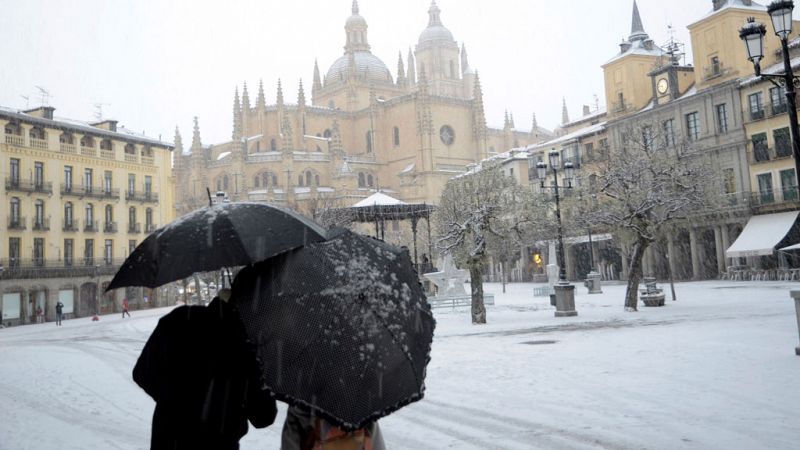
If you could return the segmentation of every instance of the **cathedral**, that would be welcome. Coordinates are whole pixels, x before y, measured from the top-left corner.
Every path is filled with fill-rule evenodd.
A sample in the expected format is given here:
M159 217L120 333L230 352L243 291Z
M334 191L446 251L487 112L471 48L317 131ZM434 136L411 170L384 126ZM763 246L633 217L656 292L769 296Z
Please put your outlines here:
M444 186L450 178L465 171L467 166L494 154L553 138L552 133L537 126L534 115L531 132L516 131L513 116L506 115L503 129L487 128L482 90L478 72L469 65L465 45L460 46L443 23L440 9L433 0L428 11L428 23L405 59L399 53L395 77L383 61L370 51L367 20L360 15L358 2L353 0L351 16L346 19L344 52L323 75L315 61L309 102L301 79L295 103L287 102L279 80L275 104L267 105L261 82L253 104L246 84L234 94L232 137L230 141L209 146L202 143L196 117L191 146L184 150L180 134L176 129L174 169L176 184L176 211L179 215L208 204L207 190L224 193L232 201L267 201L292 207L313 217L323 208L350 206L378 190L408 203L437 203Z

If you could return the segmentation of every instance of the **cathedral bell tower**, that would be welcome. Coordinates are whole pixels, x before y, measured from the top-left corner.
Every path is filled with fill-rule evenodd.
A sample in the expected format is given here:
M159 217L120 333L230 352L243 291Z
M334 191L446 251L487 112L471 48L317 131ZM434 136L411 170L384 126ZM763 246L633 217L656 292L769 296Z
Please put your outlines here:
M424 71L427 77L431 95L465 98L464 85L461 78L462 72L459 64L461 57L459 46L454 39L452 34L443 24L441 20L441 11L434 0L428 11L429 21L427 28L421 32L415 53L417 69L420 73Z

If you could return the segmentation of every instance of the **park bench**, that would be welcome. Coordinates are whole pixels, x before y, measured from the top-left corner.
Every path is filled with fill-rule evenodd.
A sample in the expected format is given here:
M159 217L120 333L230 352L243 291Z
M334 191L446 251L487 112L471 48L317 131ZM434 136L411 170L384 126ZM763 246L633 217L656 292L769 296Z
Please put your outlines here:
M471 306L472 302L471 295L463 295L461 296L431 297L427 297L432 308L440 308L449 307L453 309L457 307L464 307ZM484 305L495 305L493 294L484 293Z

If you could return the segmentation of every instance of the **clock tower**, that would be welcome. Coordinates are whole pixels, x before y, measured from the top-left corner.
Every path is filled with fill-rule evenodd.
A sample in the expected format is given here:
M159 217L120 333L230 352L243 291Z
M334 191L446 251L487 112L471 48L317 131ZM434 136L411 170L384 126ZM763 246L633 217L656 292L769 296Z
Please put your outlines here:
M659 60L654 70L648 74L651 78L652 86L652 97L655 105L664 104L681 96L694 85L694 71L693 67L682 64L685 54L683 45L672 40L664 49L665 53Z

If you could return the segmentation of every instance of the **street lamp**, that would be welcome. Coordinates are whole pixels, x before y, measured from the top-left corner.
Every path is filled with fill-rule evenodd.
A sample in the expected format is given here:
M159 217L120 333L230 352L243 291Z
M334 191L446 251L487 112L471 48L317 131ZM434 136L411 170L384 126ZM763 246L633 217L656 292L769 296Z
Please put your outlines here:
M766 28L763 24L755 22L754 18L749 18L745 26L740 29L740 37L744 42L749 60L753 63L755 75L765 78L778 88L784 88L787 100L790 128L796 175L795 184L800 176L800 132L797 113L795 83L796 79L793 73L787 40L792 31L792 13L795 3L791 0L778 0L772 2L767 9L771 19L775 33L781 41L784 70L783 75L761 73L760 61L764 58L764 37L766 33Z
M578 315L574 307L574 291L575 287L569 283L566 277L566 271L564 258L563 231L560 207L560 195L559 188L566 189L571 189L574 170L573 163L568 161L563 163L563 185L559 187L558 180L558 172L559 152L554 150L549 153L548 157L553 175L553 183L549 186L545 186L545 180L547 173L547 164L543 162L537 163L537 169L539 177L541 181L541 188L553 188L555 197L558 239L557 244L557 254L559 270L559 282L554 286L556 298L556 317L574 316Z

